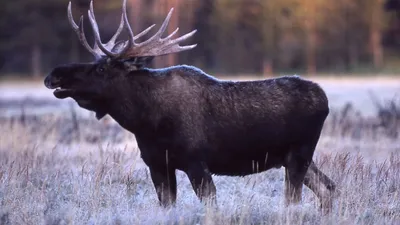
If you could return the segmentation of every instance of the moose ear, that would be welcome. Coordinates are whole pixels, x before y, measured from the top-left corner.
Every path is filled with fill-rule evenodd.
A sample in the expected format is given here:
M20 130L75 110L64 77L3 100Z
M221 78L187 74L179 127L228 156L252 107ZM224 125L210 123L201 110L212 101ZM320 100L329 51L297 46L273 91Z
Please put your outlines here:
M149 65L154 58L154 56L150 56L148 57L136 57L132 59L128 60L127 59L124 63L124 67L125 65L126 70L131 71L143 69L145 67Z

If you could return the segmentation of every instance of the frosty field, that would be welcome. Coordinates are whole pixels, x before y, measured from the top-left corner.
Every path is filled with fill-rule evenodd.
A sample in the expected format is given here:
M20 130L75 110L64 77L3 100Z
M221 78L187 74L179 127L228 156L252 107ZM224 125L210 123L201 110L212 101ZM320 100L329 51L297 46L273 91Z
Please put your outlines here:
M342 79L312 78L320 83L327 93L332 111L325 126L314 156L317 166L336 182L339 191L335 199L333 212L325 215L319 211L319 201L313 193L304 186L302 204L284 207L284 168L243 177L214 176L217 192L217 207L205 205L199 202L185 174L177 170L178 188L177 206L166 209L159 207L155 191L147 168L140 158L134 136L121 128L109 118L97 122L93 114L80 108L71 100L58 100L53 97L51 90L46 90L41 82L0 82L0 224L400 224L400 142L398 134L400 130L400 119L392 118L389 128L377 126L381 118L368 91L372 91L381 103L400 96L400 79L388 78ZM400 103L397 107L400 113Z

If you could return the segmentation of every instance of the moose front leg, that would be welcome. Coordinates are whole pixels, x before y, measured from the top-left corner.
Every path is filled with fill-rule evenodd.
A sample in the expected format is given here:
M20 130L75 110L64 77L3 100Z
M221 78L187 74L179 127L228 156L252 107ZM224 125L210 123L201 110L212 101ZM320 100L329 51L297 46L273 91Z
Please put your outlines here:
M177 187L175 169L171 169L156 167L149 167L150 169L151 178L155 187L160 204L164 207L167 207L171 205L175 204L176 200L177 191Z
M195 192L198 197L202 202L207 201L208 201L212 204L216 204L216 188L212 179L211 173L208 170L207 166L201 163L193 163L190 167L186 172L188 177Z

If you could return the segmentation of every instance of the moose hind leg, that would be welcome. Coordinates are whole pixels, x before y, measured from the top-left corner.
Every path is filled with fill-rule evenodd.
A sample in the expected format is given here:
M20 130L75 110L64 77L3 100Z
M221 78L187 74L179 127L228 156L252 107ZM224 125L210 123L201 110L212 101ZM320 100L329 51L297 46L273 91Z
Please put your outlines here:
M316 194L319 199L321 203L321 208L326 212L327 212L331 211L332 207L334 194L336 187L334 182L330 179L322 172L317 168L314 162L311 162L310 166L309 167L304 180L304 184L309 188Z
M186 172L188 177L195 192L198 197L202 202L206 201L210 201L211 202L209 203L216 204L216 188L212 179L211 173L209 172L207 167L203 164L199 163L195 163L191 165L191 166Z
M151 178L155 187L160 204L164 207L166 207L175 204L176 200L177 191L177 187L175 169L170 169L155 167L149 167L150 169Z
M285 172L285 205L288 206L289 204L298 203L301 201L302 193L302 187L305 175L307 171L309 162L309 161L305 155L301 153L305 151L305 149L301 149L297 152L293 152L289 153L286 159Z

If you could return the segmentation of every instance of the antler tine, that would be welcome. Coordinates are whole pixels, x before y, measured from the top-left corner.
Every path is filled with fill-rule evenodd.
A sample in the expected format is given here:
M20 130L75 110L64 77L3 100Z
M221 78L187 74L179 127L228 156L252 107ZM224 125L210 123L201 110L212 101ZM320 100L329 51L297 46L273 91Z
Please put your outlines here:
M83 16L80 17L79 26L75 23L72 15L71 4L71 2L69 2L68 7L68 19L70 24L72 28L75 32L76 33L81 44L97 59L101 57L99 53L94 50L96 49L91 48L87 41L87 40L84 33L83 22Z
M167 15L167 16L163 22L159 30L156 34L155 36L158 36L160 39L162 35L165 31L169 24L169 22L171 18L172 14L174 10L174 8L171 8L168 14Z
M126 6L126 0L123 0L122 11L122 17L126 25L125 26L126 29L128 33L129 39L128 41L124 42L125 44L126 42L125 47L123 47L121 51L115 56L118 57L122 55L131 48L135 45L135 40L133 32L131 28L127 17ZM115 46L114 49L118 49L119 48L119 44L118 46Z
M95 41L97 45L106 55L110 57L114 57L118 55L119 54L115 54L108 50L101 42L100 34L99 33L99 29L96 21L94 17L93 0L91 0L90 4L90 8L88 11L88 15L90 23L91 23L94 35Z
M120 24L116 32L109 41L106 45L108 47L113 47L115 43L116 40L121 33L124 27L124 19L122 14ZM112 46L109 45L113 44L112 45Z
M197 44L185 46L179 46L179 44L176 44L176 46L170 46L172 47L165 49L167 50L160 51L160 54L159 52L158 56L163 55L174 53L175 53L188 50L195 48L197 45Z
M119 27L116 32L113 36L109 41L109 42L104 45L108 48L109 47L113 48L116 45L115 42L118 37L121 33L124 28L126 28L128 32L130 39L135 40L135 38L130 38L133 37L134 37L132 30L129 24L129 22L127 18L126 7L126 0L123 0L123 4L122 11L121 19ZM92 17L95 19L93 7L92 3L91 5ZM149 31L152 28L150 27L141 33L139 35L143 33L145 33L143 35Z
M136 44L135 41L149 32L155 25L155 24L152 25L147 28L136 36L134 35L128 20L126 6L126 0L123 0L122 13L122 17L125 23L125 27L127 31L129 36L129 40L126 42L125 46L119 53L117 57L123 56L129 49L135 46L137 46L137 42ZM116 46L115 46L116 48L118 47Z
M165 38L163 39L168 39L172 37L179 31L179 27L177 27L172 33Z
M174 44L185 40L193 36L197 31L198 30L193 30L193 31L173 40L171 40L171 44ZM164 38L166 39L170 39L170 37L166 37L168 38Z
M154 24L150 26L138 34L134 36L134 40L136 40L148 33L156 24Z
M169 23L171 17L172 15L173 9L172 7L168 14L161 26L159 30L153 36L147 40L141 43L141 45L144 45L153 42L156 38L161 39L161 36L165 31Z
M122 16L124 20L126 25L126 29L128 33L130 42L127 44L133 44L134 42L134 35L128 20L127 13L126 0L123 0L122 12Z

